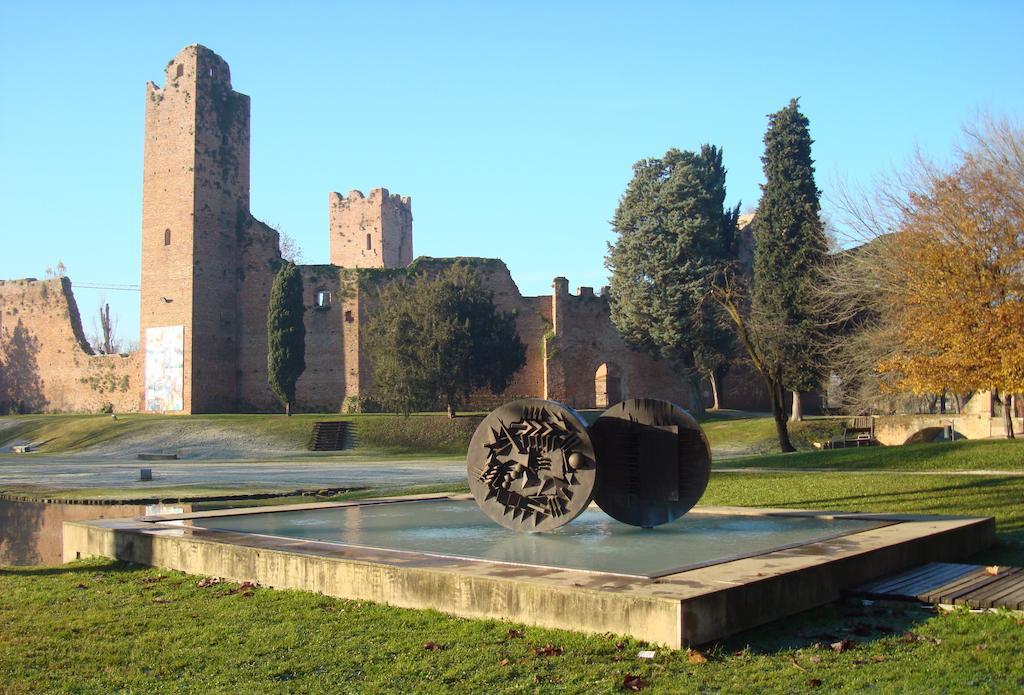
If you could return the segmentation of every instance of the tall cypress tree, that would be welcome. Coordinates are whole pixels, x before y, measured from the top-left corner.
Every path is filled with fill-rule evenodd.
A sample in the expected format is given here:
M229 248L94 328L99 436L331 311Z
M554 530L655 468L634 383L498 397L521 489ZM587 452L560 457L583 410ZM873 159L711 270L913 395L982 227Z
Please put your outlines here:
M634 165L634 175L616 211L612 225L619 237L609 248L606 265L611 272L611 320L628 345L674 364L689 385L691 409L704 410L698 382L702 373L708 373L730 349L732 337L723 327L715 305L704 301L709 279L734 256L737 209L725 210L725 170L720 149L706 144L700 153L670 149L662 158L641 160Z
M305 309L303 298L303 284L300 272L294 263L285 262L278 271L270 293L267 322L268 344L268 381L273 392L285 407L286 413L290 416L292 407L295 402L295 390L297 381L305 369L305 331L303 320Z
M755 216L754 286L752 308L755 323L761 326L761 353L770 372L767 376L781 449L792 452L783 410L783 390L811 390L820 386L822 374L822 339L813 294L818 271L827 255L828 246L820 216L819 191L815 184L808 119L799 111L797 99L792 99L788 106L769 116L769 126L764 138L765 152L762 158L766 182L762 186L762 197Z

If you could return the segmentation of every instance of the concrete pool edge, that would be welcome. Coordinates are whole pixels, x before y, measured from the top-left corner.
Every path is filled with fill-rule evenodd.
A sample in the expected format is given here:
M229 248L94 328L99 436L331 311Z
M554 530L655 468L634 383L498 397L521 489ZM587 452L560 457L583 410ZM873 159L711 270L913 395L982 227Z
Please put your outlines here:
M64 560L100 556L238 581L252 581L268 587L309 590L341 598L367 600L410 608L430 608L469 618L505 619L533 625L595 633L625 634L675 648L710 641L838 599L843 589L927 562L961 560L991 545L996 538L993 518L868 514L798 510L702 507L696 513L796 514L892 520L892 525L651 579L573 570L560 570L358 548L311 541L296 541L185 527L167 522L223 512L64 523ZM291 505L287 509L316 509L331 506L462 497L458 495L421 495L411 497L311 505ZM261 508L251 513L270 513L284 508Z

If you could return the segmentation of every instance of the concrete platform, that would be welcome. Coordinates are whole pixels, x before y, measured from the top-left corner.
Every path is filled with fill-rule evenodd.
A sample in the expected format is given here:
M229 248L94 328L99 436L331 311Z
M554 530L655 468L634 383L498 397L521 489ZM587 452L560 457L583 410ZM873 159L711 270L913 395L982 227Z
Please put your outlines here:
M772 550L651 579L588 571L557 569L393 551L196 528L208 516L238 515L241 510L64 523L64 560L98 556L274 587L308 590L343 598L374 601L410 608L430 608L465 617L505 619L533 625L595 633L625 634L673 648L705 643L838 599L843 590L929 562L962 560L995 542L995 525L992 518L842 513L838 512L698 506L693 512L715 514L826 516L889 522L884 526L827 540ZM262 508L243 513L259 514L381 503L411 498L392 498L344 503ZM428 495L411 499L447 498L466 499L461 495Z

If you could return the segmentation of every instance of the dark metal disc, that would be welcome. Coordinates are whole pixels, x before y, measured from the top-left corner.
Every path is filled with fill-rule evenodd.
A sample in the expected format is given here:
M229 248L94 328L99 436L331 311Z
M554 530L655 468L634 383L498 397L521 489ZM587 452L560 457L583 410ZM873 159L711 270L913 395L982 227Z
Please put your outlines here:
M529 532L546 531L562 526L577 517L592 500L597 474L593 447L584 422L574 410L556 402L537 399L525 399L502 405L487 416L476 429L467 453L467 475L470 488L481 510L496 522L512 530Z
M708 441L695 419L681 408L667 401L652 399L633 399L616 404L607 410L589 429L599 464L599 478L595 501L604 512L621 522L647 528L674 521L691 509L704 493L709 480L711 457Z

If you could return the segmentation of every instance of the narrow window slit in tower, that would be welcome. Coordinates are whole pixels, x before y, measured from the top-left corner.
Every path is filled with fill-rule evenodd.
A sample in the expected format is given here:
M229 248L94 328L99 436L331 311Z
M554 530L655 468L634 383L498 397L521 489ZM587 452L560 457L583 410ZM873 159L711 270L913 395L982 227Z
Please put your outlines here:
M171 241L171 230L169 229L165 229L164 236L164 245L166 246L170 245Z
M372 249L371 242L371 235L368 233L366 236L366 247L367 251Z

